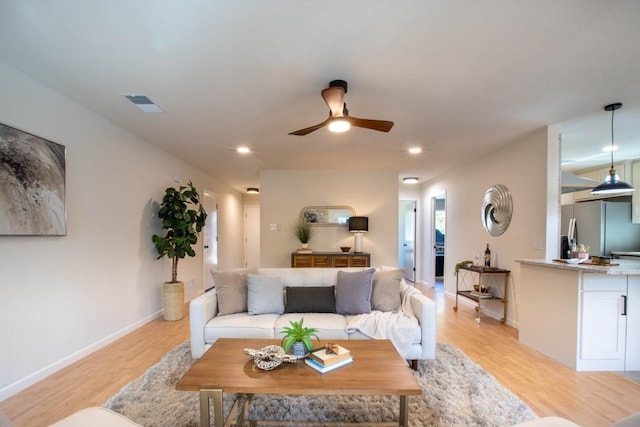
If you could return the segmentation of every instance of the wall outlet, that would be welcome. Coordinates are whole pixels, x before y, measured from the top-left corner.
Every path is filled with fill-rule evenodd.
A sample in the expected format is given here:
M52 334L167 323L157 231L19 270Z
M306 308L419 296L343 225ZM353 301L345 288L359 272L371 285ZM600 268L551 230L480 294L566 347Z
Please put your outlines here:
M269 226L269 230L272 231L280 231L281 229L281 228L280 224L270 224Z

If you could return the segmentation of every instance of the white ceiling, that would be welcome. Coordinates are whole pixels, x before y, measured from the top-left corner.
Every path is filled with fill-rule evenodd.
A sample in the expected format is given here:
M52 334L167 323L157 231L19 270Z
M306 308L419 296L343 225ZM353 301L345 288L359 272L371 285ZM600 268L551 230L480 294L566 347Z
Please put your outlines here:
M259 186L260 169L332 169L397 170L400 177L412 175L425 181L544 125L561 124L565 159L575 160L600 154L602 145L610 143L610 115L601 108L610 102L624 102L624 107L616 113L616 160L640 155L640 0L418 0L396 1L358 0L343 1L185 0L117 0L100 2L81 0L3 0L0 4L0 59L106 118L237 188ZM334 135L324 128L301 138L287 133L322 122L329 112L319 93L332 79L344 79L350 84L346 100L351 116L395 121L395 126L388 134L361 129ZM162 114L143 114L121 96L124 92L146 94L166 112ZM411 146L422 146L423 154L412 157L405 152ZM242 157L234 149L244 144L254 151ZM572 164L573 170L592 165L586 162Z

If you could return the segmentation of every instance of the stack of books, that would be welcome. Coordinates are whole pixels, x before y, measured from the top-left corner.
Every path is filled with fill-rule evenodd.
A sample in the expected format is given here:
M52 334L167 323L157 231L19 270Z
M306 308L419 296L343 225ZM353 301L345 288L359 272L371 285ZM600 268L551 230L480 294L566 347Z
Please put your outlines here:
M353 358L349 350L339 345L334 345L333 347L335 351L327 353L327 349L322 349L311 352L308 358L304 359L306 364L315 370L321 373L325 373L353 362Z

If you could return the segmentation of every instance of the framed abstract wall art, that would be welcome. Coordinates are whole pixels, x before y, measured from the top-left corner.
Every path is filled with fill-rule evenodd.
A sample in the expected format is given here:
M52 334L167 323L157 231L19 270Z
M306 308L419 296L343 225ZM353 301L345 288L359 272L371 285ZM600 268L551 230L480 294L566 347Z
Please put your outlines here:
M0 235L13 235L61 236L66 235L66 210L65 187L66 155L64 146L0 123Z

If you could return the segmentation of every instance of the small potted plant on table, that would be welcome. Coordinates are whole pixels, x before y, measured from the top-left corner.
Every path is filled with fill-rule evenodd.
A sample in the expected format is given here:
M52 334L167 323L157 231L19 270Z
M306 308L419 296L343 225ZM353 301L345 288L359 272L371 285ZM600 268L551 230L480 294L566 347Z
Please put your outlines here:
M301 243L303 249L308 249L308 244L311 239L313 235L313 229L307 221L303 218L299 218L293 226L292 231L293 233Z
M290 321L291 326L283 328L281 332L284 336L282 339L281 344L286 353L291 349L291 354L299 358L303 358L306 357L307 353L313 349L311 338L319 339L316 328L304 327L303 324L304 319L302 317L299 322Z

